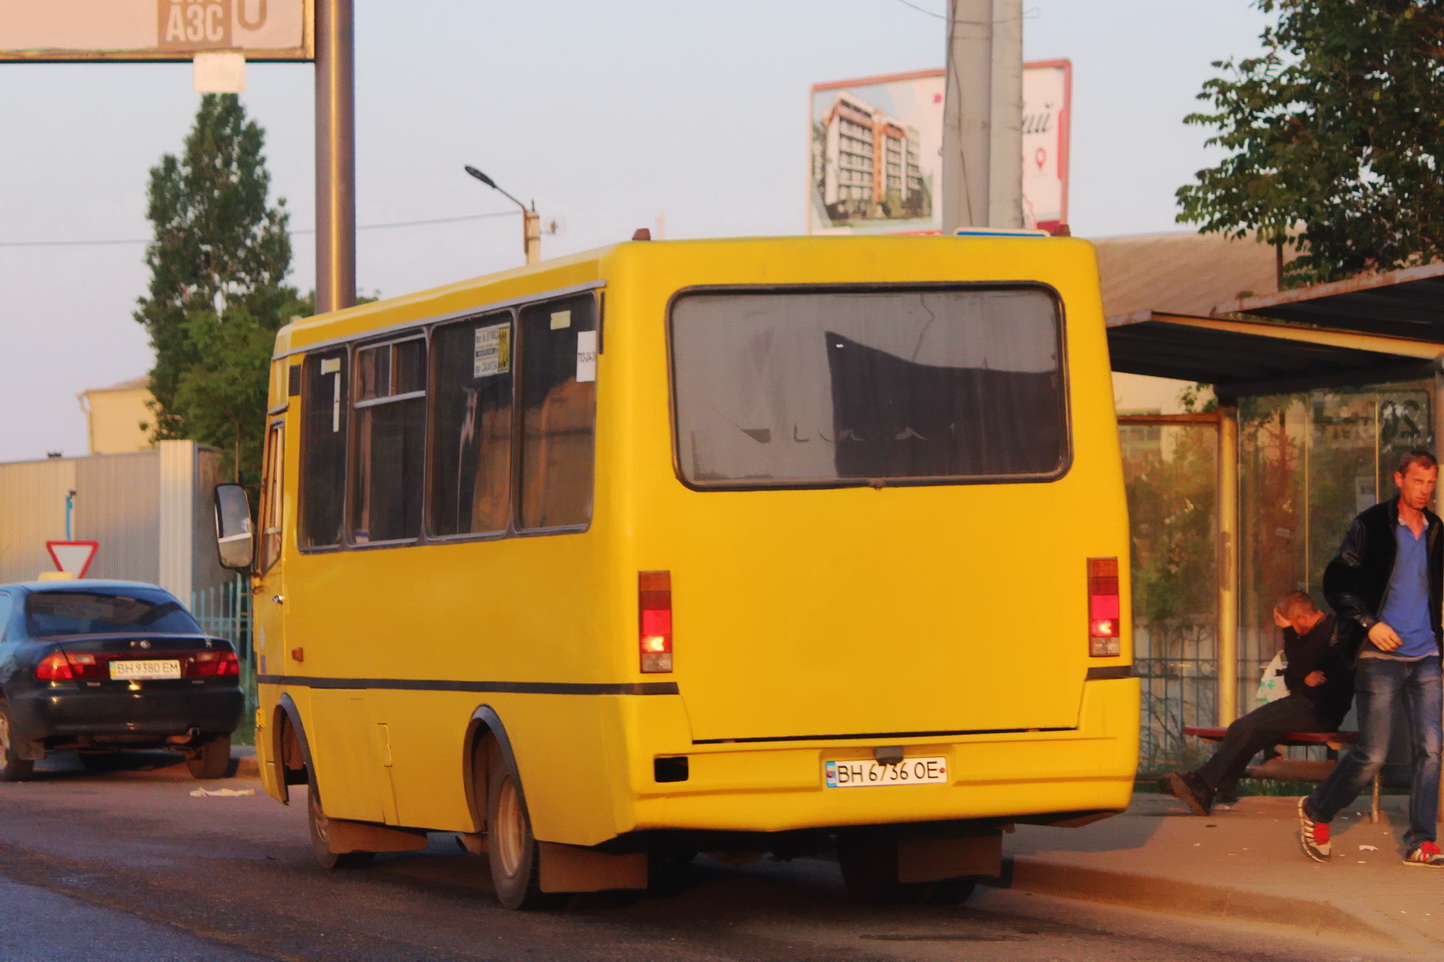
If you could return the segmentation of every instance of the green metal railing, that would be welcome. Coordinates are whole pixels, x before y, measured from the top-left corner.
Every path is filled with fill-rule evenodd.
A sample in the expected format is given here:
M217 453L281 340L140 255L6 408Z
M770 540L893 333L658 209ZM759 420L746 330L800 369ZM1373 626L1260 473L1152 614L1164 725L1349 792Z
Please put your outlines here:
M251 731L256 704L256 685L253 658L251 597L246 579L238 576L229 582L192 592L190 607L192 613L206 633L230 640L237 651L241 668L240 681L245 697L245 707L238 735Z

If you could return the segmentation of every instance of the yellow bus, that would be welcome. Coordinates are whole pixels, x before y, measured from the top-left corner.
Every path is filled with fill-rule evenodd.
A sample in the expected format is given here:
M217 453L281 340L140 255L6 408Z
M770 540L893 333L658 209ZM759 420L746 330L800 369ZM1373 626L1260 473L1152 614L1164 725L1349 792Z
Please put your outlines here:
M257 757L265 790L281 802L306 784L313 846L325 865L358 865L376 852L423 848L427 832L453 832L488 861L499 899L510 908L543 905L556 893L641 888L664 859L704 852L785 857L835 853L849 891L867 899L958 899L1000 867L1001 833L1012 823L1079 824L1126 808L1135 776L1140 705L1128 627L1128 527L1095 254L1086 241L1023 237L822 237L630 243L291 323L278 333L272 367L264 479L255 540L239 489L217 490L218 532L226 562L254 572Z

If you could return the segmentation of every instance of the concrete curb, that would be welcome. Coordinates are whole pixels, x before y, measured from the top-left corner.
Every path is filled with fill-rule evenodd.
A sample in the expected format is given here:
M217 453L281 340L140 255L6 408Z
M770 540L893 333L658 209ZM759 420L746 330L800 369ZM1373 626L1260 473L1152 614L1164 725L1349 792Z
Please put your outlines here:
M1158 876L1100 869L1023 856L1004 859L1003 887L1041 894L1189 917L1287 927L1308 935L1351 941L1367 941L1393 949L1419 949L1422 944L1401 935L1396 926L1381 929L1372 912L1328 900L1290 897L1234 885L1213 885Z

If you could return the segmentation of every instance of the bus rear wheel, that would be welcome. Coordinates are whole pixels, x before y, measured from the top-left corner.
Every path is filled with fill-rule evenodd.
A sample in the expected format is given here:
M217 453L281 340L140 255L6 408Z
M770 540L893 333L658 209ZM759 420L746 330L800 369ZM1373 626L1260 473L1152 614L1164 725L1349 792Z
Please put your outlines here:
M330 831L330 819L324 812L314 773L308 773L308 792L307 807L310 839L314 856L321 866L328 869L341 869L360 868L370 864L375 854L368 851L357 851L342 853L331 852L329 843Z
M969 879L950 879L927 882L901 882L898 877L898 849L896 840L885 835L859 832L840 835L837 841L838 860L846 891L852 900L871 905L957 905L967 900L976 888L976 881Z
M490 871L497 898L508 909L528 910L546 907L556 901L541 891L539 884L539 852L517 776L512 766L494 745L488 763L486 821L488 840L487 848Z

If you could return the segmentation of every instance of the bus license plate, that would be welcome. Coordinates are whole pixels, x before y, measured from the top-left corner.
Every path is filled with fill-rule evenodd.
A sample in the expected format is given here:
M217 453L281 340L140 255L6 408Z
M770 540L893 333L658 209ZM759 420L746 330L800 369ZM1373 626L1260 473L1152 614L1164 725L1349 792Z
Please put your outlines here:
M151 679L181 679L181 667L178 659L147 659L145 660L113 660L109 662L110 678L124 680Z
M896 764L884 764L868 759L824 762L826 786L832 788L867 787L898 785L937 784L948 782L947 763L945 756L906 758Z

